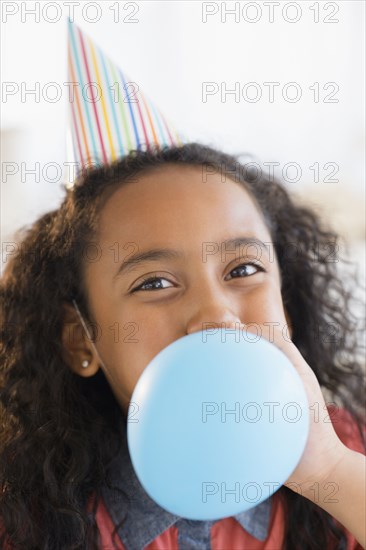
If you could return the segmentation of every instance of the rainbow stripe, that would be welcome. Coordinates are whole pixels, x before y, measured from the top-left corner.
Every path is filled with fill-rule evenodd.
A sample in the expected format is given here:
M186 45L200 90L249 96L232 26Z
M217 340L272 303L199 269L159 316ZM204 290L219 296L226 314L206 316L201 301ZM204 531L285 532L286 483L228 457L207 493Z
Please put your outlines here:
M108 164L126 155L130 150L148 150L153 146L173 146L182 144L184 140L164 117L158 108L142 92L137 84L129 79L77 25L68 20L68 76L74 92L69 101L69 111L72 145L69 149L73 157L72 162L76 163L76 175L84 167L93 164Z

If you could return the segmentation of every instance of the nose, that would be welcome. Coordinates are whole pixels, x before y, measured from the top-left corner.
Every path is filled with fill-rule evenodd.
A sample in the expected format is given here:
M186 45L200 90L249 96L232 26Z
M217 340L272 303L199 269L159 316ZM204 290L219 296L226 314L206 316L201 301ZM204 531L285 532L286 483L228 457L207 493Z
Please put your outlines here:
M224 303L220 304L217 299L216 302L199 306L194 314L190 319L187 325L187 334L190 334L208 329L219 328L240 330L244 325L241 321L239 316L228 306Z

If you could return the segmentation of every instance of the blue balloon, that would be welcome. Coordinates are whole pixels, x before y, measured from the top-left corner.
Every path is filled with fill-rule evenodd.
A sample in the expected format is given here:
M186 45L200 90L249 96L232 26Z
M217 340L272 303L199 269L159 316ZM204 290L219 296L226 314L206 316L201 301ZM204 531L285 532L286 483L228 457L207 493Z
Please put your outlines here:
M228 334L224 329L209 329L182 337L161 350L151 361L140 376L131 398L127 424L127 440L132 463L137 476L145 490L154 501L169 512L192 520L214 520L232 516L251 508L270 497L290 476L301 459L307 441L309 428L309 414L307 397L300 376L284 353L268 341L240 331Z

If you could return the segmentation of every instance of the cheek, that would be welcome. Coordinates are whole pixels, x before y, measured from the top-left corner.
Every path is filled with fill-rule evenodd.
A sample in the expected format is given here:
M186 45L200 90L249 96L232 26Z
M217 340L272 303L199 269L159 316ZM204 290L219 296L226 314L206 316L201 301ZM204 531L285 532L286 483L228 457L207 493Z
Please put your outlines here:
M169 344L172 340L172 324L170 318L158 311L154 314L139 316L125 309L112 321L105 321L103 342L100 346L106 366L113 371L115 381L125 390L131 394L139 377L148 364L158 352Z
M281 328L286 324L286 320L280 288L274 283L265 287L261 287L248 298L243 297L243 303L240 314L242 322L247 324L251 323L256 324L272 323Z

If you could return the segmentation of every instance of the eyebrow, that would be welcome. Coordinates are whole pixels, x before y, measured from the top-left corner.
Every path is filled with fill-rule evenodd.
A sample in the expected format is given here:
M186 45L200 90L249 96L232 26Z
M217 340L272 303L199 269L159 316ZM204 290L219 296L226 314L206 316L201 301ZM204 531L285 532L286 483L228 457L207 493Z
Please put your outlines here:
M113 277L113 280L132 271L137 267L147 262L157 262L163 260L173 260L184 259L186 256L182 250L178 250L167 248L158 248L134 254L121 263L117 271ZM266 244L256 237L241 236L223 241L220 246L220 252L223 246L227 253L233 252L235 251L231 249L235 249L241 246L256 245L269 256L269 253ZM207 244L217 244L214 242L208 241Z

